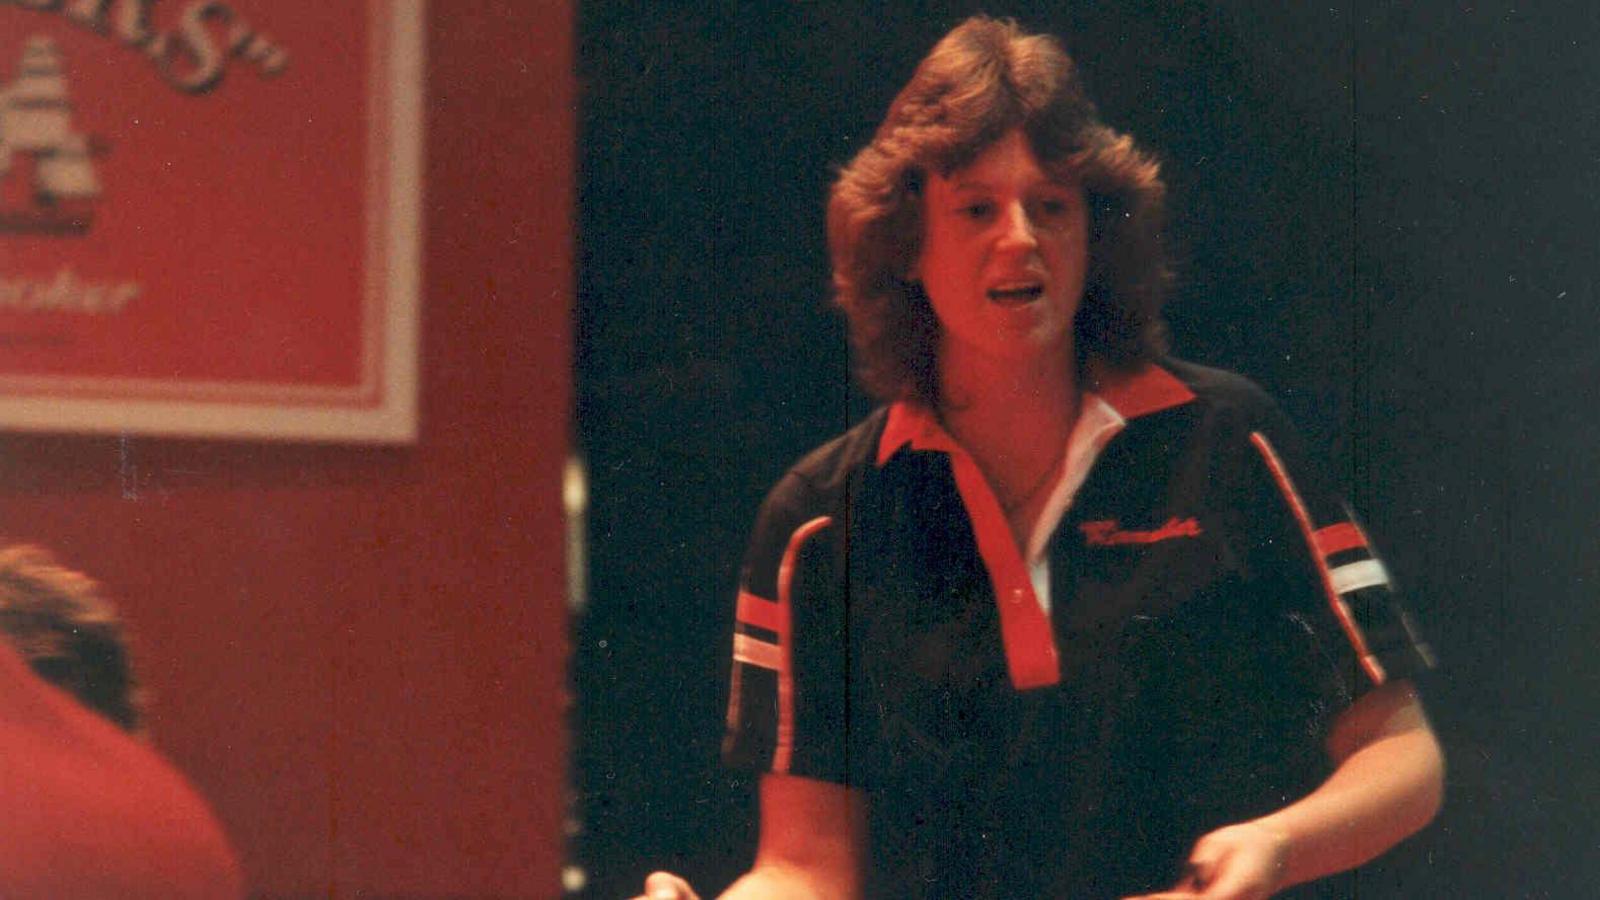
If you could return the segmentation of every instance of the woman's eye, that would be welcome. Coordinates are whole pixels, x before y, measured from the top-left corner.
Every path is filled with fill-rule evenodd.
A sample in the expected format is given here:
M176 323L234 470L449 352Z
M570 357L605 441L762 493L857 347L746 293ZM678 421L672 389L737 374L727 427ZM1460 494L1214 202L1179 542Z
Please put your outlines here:
M1070 212L1070 205L1066 200L1048 198L1040 201L1037 205L1038 215L1041 220L1052 222L1062 222L1067 218Z
M980 220L986 218L992 213L994 208L992 204L987 202L979 202L965 205L959 211L961 215L969 219L976 220Z

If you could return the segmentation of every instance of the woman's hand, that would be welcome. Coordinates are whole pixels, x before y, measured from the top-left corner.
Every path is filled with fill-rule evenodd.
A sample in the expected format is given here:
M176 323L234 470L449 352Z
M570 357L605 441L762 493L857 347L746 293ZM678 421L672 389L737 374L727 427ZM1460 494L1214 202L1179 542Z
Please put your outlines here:
M701 900L687 881L671 873L658 871L648 876L645 881L644 893L633 900Z
M1276 891L1359 866L1381 854L1426 824L1438 810L1443 788L1443 757L1411 684L1403 680L1389 682L1368 692L1335 719L1326 744L1335 771L1311 794L1268 816L1213 831L1198 840L1189 857L1189 872L1175 888L1131 900L1178 900L1182 898L1264 898Z
M1222 828L1200 837L1191 852L1183 878L1171 890L1127 899L1132 900L1265 900L1282 886L1287 852L1287 838L1267 825L1257 822L1247 822Z

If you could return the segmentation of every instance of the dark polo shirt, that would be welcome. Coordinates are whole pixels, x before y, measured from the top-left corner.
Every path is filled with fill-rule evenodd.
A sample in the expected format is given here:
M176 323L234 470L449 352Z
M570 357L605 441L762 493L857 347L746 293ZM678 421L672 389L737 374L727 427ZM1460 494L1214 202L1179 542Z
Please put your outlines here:
M870 897L1117 897L1169 886L1194 840L1206 831L1276 809L1311 791L1329 772L1322 743L1335 716L1377 683L1412 676L1431 665L1360 525L1305 460L1294 431L1267 396L1239 376L1171 360L1132 374L1104 376L1093 388L1127 423L1102 451L1047 545L1051 611L1042 611L998 504L971 461L925 411L901 405L881 410L793 466L763 503L747 555L736 617L726 756L732 764L842 783L864 792L869 804Z

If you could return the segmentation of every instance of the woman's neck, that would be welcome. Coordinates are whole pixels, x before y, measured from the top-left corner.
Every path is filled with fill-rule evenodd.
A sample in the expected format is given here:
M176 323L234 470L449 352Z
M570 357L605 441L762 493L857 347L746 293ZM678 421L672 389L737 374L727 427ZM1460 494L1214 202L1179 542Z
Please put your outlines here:
M1074 355L1069 345L1063 352L1016 360L941 358L938 414L947 431L973 456L1013 524L1019 543L1041 508L1053 482L1078 413L1079 396Z
M1031 431L1059 431L1063 443L1075 417L1079 394L1074 353L1069 345L1055 351L1016 359L1000 359L946 349L941 355L937 410L945 425L960 440L960 431L992 432L1027 425Z

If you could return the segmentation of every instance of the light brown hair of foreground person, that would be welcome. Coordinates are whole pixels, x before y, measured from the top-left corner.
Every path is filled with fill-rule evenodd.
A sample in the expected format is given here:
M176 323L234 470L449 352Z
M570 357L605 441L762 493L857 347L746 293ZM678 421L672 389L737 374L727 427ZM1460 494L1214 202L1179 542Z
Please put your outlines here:
M91 579L63 567L41 548L22 546L0 551L0 624L10 640L0 641L0 790L7 807L0 819L0 897L185 899L222 900L239 897L244 891L236 855L208 806L184 777L149 745L127 733L139 720L119 622Z
M21 544L0 548L0 632L36 673L130 733L140 731L141 695L131 667L123 626L115 609L102 595L100 585L88 576L61 565L46 549L35 545Z

